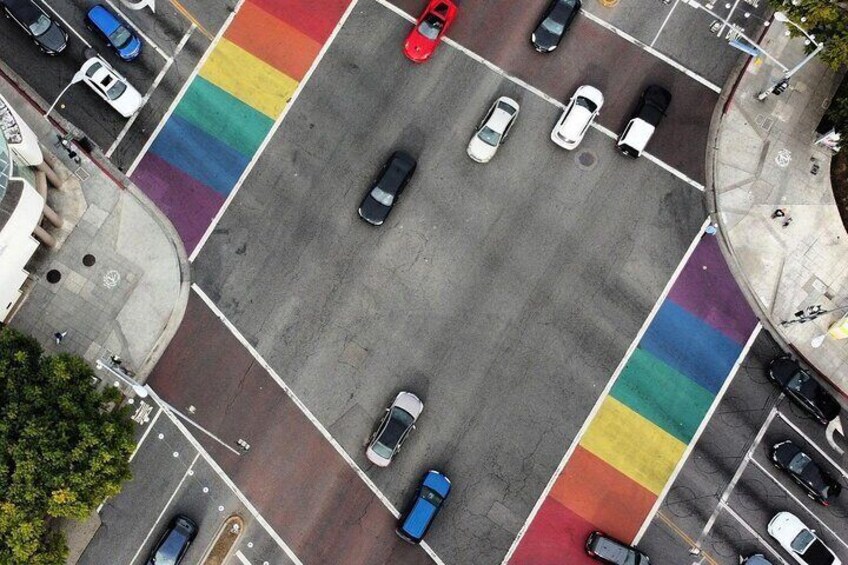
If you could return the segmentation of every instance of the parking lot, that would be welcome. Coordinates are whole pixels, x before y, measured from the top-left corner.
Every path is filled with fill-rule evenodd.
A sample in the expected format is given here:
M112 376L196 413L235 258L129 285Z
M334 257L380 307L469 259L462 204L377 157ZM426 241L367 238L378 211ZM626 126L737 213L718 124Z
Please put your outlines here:
M41 5L69 34L68 48L54 58L43 54L14 22L4 17L0 23L0 51L7 54L2 61L44 101L44 109L58 99L55 111L70 122L90 141L94 143L122 170L127 170L157 126L227 17L234 1L209 3L168 1L162 0L156 3L156 13L129 10L118 0L104 0L103 5L124 19L143 42L141 55L134 61L124 62L96 35L85 27L85 13L98 2L86 0L63 1L47 0ZM83 63L91 56L92 50L104 58L144 97L145 102L140 111L130 119L124 119L86 85L82 83L72 85L58 98Z
M784 552L766 530L768 523L777 512L789 510L815 531L843 562L848 558L848 505L843 495L827 508L808 498L803 490L784 472L775 468L768 457L772 446L787 439L791 439L846 487L846 460L828 444L824 428L779 392L766 378L767 364L781 351L768 334L762 332L670 491L639 546L659 563L685 563L736 564L740 555L762 553L774 563L794 563L793 558ZM836 443L844 450L846 441L837 435ZM696 545L703 551L699 554L691 554L689 549Z
M243 518L245 526L233 550L234 557L228 562L244 565L277 564L284 565L292 563L285 552L257 519L251 510L245 507L232 490L187 437L155 402L149 399L144 402L152 406L148 422L137 427L140 443L132 461L133 480L127 483L119 495L108 500L99 510L101 525L80 560L80 564L101 565L105 563L143 564L174 516L184 513L198 524L200 530L185 557L187 563L199 563L208 552L214 540L227 518L236 514Z

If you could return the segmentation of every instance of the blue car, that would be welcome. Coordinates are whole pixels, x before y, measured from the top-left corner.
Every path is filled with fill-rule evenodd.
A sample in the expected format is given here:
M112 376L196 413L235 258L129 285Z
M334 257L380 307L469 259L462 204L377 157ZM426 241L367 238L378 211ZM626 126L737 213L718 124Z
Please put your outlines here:
M96 5L88 11L86 18L86 27L99 36L112 48L116 51L120 58L126 61L134 60L140 53L142 44L139 38L130 30L129 26L124 23L114 14L102 5Z
M417 490L414 498L405 515L401 517L396 533L407 542L417 544L422 540L451 490L451 481L443 474L435 470L431 470L426 473L422 482Z

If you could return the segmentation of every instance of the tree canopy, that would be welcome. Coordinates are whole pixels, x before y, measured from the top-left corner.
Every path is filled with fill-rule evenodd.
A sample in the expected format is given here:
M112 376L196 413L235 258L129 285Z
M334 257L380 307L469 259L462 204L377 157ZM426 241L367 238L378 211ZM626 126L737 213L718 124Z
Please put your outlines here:
M814 36L816 41L824 44L824 49L819 53L819 58L835 70L848 63L848 11L844 4L830 0L771 0L771 4L774 9L785 13L791 21L800 26L810 34ZM787 24L790 31L793 35L802 35L792 24Z
M26 563L36 565L63 564L67 550L62 534L51 527L50 518L86 519L104 498L118 494L123 482L131 477L129 458L134 448L133 427L128 415L128 407L107 409L120 400L120 393L111 387L101 394L92 384L93 370L82 358L68 354L46 355L36 340L6 327L0 330L0 563Z

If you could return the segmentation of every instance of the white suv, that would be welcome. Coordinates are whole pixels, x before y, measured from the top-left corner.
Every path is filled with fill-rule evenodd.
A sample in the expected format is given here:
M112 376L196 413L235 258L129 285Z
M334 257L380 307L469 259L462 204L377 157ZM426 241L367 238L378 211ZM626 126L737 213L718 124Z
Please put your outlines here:
M792 513L783 511L775 515L769 523L767 531L795 560L804 565L841 565L841 562L829 548L815 535L814 531L809 529Z

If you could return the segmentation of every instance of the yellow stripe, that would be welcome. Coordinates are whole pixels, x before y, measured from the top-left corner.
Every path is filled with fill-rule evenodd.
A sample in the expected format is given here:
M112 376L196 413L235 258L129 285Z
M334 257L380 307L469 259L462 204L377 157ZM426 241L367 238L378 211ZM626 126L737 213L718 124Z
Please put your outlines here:
M686 445L654 424L610 396L605 400L579 444L618 470L658 496L683 455Z
M201 76L273 120L277 118L285 107L299 83L223 37L200 71Z

